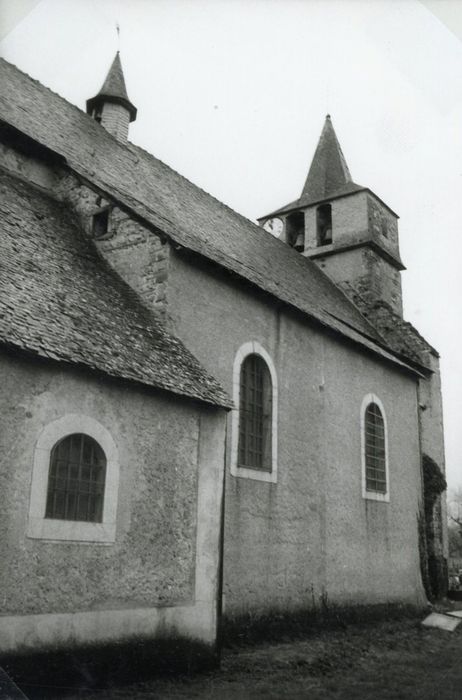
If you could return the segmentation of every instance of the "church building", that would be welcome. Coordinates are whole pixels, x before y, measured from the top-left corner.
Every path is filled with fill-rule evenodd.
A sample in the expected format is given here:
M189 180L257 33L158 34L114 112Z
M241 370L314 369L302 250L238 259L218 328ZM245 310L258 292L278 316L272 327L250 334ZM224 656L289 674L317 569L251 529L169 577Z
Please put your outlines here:
M445 591L444 458L439 355L403 316L398 216L375 192L354 182L328 115L299 198L252 223L128 140L130 123L136 118L117 53L99 93L79 109L5 61L1 61L0 130L0 373L2 390L0 397L0 652L169 635L216 644L218 624L254 617L304 612L323 600L341 606L405 603L417 606Z

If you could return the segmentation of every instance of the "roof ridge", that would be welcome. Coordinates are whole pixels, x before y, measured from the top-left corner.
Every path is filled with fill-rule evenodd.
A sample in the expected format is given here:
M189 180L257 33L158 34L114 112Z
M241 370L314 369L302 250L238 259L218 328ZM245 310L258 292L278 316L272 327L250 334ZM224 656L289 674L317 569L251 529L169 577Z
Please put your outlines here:
M35 84L39 86L57 97L65 102L70 106L81 114L88 116L85 112L76 105L63 96L46 85L40 82L40 81L21 69L15 64L11 62L0 56L0 62L3 62L13 67L20 73L25 76Z
M100 133L103 133L122 148L126 148L130 145L136 145L129 141L125 143L120 141L114 136L103 126L89 115L86 111L57 92L48 86L42 83L25 71L21 70L17 65L0 56L0 63L3 62L12 67L27 78L33 83L63 101L80 115L88 118L90 123L91 123L97 128L101 129Z
M77 105L71 102L60 94L19 68L14 64L8 61L4 58L0 56L0 62L3 61L13 67L37 85L54 95L65 102L80 114L86 117L92 122L97 125L122 148L130 151L132 148L140 151L161 164L182 179L211 198L220 205L248 223L250 223L258 229L263 230L259 225L239 212L220 200L212 194L192 181L161 159L151 153L141 146L129 140L125 144L119 141L82 109Z
M329 277L312 262L288 248L261 227L199 186L139 145L131 143L120 143L78 107L6 61L9 67L4 98L0 103L2 117L30 137L61 154L68 166L78 177L107 194L154 230L162 231L175 242L246 280L263 291L347 337L351 331L345 323L339 326L332 314L336 314L357 330L368 333L375 330L360 311ZM51 107L61 119L49 128L43 118ZM77 147L73 141L65 141L66 136L81 137ZM382 349L376 344L374 351L382 355ZM360 335L355 333L357 342Z
M175 171L162 161L140 147L136 146L136 148L163 165L193 186L195 188L200 189L205 195L210 197L227 209L241 217L246 222L252 224L257 231L267 236L274 242L284 247L285 251L293 256L297 263L306 265L310 272L323 278L329 285L334 292L343 297L349 305L354 307L361 316L371 330L376 332L378 331L361 310L341 287L333 282L331 278L319 267L313 264L309 258L288 247L286 243L280 239L274 237L262 227L255 224L230 208L196 185L180 174ZM142 207L149 214L158 217L170 225L174 229L186 237L191 236L196 241L198 237L186 231L176 223L154 210L144 202L130 194L130 199ZM318 311L322 316L327 313L334 318L336 318L366 337L368 337L341 317L319 308ZM209 240L207 243L208 247L212 249L228 260L234 260ZM106 181L100 181L109 196L111 191L117 188L111 187ZM239 260L240 265L246 269L252 269L244 261Z

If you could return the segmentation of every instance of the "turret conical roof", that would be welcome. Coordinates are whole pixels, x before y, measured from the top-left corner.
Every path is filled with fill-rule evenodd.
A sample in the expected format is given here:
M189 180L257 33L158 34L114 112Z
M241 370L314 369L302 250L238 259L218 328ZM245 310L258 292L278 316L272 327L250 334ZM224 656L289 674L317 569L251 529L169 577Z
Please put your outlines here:
M99 105L105 102L114 102L123 105L130 113L130 121L135 121L137 110L130 100L127 92L119 52L117 52L102 87L96 96L86 101L87 113L91 113Z

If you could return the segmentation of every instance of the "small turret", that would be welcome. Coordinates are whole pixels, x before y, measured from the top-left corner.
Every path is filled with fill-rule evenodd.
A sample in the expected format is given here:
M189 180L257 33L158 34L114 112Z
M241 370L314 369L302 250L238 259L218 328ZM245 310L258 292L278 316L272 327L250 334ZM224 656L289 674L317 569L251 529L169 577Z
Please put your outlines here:
M87 112L118 140L124 143L128 140L129 123L136 119L137 110L128 97L119 52L117 52L103 85L98 94L87 101L86 106Z

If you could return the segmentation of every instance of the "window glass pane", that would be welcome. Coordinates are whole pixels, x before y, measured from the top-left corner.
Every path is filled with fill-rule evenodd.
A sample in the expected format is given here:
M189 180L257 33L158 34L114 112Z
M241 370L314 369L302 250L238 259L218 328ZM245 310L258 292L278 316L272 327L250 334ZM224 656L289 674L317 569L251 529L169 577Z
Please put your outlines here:
M271 472L271 436L272 414L272 389L270 372L264 360L259 355L248 355L241 366L240 385L239 428L238 461L240 467L259 469Z
M54 447L51 452L46 510L46 518L93 522L101 522L106 470L106 459L103 450L93 438L83 434L74 434L65 438Z
M365 413L365 452L366 474L366 490L385 494L387 490L386 477L385 433L383 417L378 405L374 403L370 403L367 407Z

